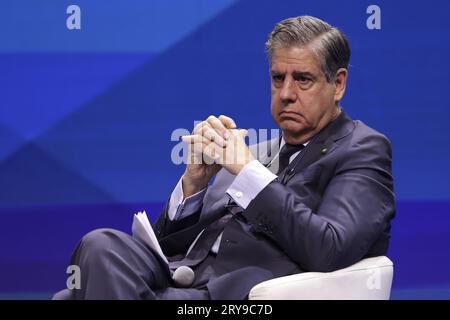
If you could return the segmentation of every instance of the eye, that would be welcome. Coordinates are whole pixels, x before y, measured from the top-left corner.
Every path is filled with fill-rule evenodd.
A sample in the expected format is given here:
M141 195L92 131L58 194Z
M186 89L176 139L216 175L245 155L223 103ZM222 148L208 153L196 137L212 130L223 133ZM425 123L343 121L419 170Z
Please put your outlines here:
M307 83L311 81L311 79L305 76L298 76L296 80L301 83Z
M272 75L272 81L275 82L283 82L284 78L284 76L279 74L276 74Z
M313 79L310 76L302 74L299 74L294 77L295 80L302 89L307 89L311 87L313 83Z

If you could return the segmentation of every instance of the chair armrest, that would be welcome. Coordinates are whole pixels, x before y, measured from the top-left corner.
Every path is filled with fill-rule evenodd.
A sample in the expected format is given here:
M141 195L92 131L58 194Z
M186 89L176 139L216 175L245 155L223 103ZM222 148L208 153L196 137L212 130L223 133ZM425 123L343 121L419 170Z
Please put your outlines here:
M249 300L351 300L355 299L368 300L374 299L384 300L389 299L393 275L393 264L391 260L383 255L379 257L366 258L346 268L327 273L315 272L309 272L276 278L261 283L253 287L249 294Z

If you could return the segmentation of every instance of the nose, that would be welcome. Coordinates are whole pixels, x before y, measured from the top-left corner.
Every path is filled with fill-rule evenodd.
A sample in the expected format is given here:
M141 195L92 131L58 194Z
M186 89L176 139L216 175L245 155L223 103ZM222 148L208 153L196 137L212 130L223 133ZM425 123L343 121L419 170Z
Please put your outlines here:
M286 77L283 83L280 94L280 98L284 103L288 103L295 102L296 98L297 98L296 94L295 81Z

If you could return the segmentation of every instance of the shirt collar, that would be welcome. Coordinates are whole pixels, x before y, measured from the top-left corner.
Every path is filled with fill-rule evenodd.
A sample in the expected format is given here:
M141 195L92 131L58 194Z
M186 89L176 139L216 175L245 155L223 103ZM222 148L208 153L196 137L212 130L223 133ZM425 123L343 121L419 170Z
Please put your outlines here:
M281 150L281 149L286 143L283 136L282 135L280 143L279 150ZM306 147L309 143L311 140L309 140L304 143L303 144L304 147Z

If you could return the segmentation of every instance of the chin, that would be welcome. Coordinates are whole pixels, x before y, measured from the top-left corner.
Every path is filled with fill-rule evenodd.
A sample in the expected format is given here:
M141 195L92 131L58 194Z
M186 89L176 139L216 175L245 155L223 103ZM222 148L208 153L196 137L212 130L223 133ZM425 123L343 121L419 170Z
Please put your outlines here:
M295 140L299 138L298 137L303 135L309 131L307 127L303 125L298 123L294 123L291 121L282 121L279 125L283 132L283 136L288 139L295 139L289 143L297 143Z
M284 131L291 133L295 135L295 133L299 133L305 130L306 129L305 126L297 122L290 120L284 120L279 123L279 127Z

